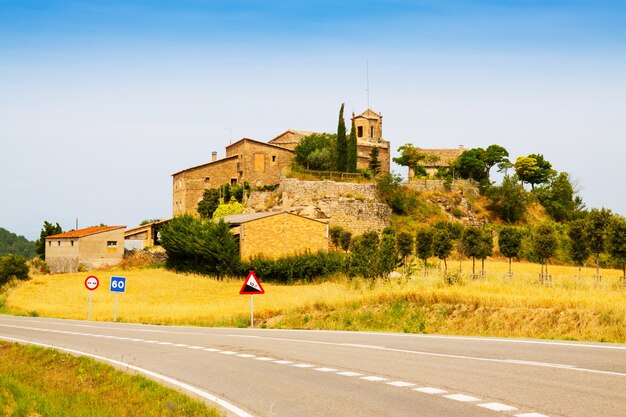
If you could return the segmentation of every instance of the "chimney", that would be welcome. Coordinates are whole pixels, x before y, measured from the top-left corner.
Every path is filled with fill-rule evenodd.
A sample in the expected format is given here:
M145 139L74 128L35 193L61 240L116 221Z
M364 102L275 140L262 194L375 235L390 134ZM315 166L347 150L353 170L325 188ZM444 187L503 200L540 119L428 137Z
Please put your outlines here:
M214 151L212 153L212 162L215 162L217 159L217 153L218 152Z

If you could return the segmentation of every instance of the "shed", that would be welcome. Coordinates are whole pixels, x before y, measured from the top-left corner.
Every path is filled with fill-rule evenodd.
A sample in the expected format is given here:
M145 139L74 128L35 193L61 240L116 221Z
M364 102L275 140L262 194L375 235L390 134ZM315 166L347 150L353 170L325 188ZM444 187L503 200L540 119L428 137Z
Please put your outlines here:
M286 212L261 212L257 213L232 215L221 218L231 226L231 232L239 238L241 260L245 260L258 256L275 259L285 256L299 254L308 251L314 253L328 250L328 223Z
M49 266L51 273L69 273L78 272L79 264L86 269L90 269L119 263L123 259L124 251L124 232L125 226L95 226L49 236L45 238L45 259Z
M160 228L172 219L167 219L145 224L131 229L127 229L124 234L124 247L129 250L136 249L143 249L149 247L160 245Z

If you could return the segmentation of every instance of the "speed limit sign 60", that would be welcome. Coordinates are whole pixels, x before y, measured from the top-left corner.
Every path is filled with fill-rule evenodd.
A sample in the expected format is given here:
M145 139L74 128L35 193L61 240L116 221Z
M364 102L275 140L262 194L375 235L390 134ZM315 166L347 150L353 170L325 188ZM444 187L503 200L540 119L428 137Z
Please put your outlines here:
M99 281L97 277L95 276L90 276L86 278L85 282L85 286L88 290L92 291L98 288L99 284Z

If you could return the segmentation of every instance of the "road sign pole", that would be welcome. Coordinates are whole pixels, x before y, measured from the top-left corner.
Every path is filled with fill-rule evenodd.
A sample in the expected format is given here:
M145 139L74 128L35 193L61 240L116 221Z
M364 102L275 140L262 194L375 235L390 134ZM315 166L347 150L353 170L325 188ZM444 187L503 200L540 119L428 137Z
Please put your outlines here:
M92 299L92 291L90 291L89 294L90 294L89 298L88 315L88 320L89 322L91 317Z
M117 315L118 299L119 293L116 292L115 302L114 309L114 316L113 320L115 323Z
M250 326L253 327L254 327L254 310L253 295L250 295Z

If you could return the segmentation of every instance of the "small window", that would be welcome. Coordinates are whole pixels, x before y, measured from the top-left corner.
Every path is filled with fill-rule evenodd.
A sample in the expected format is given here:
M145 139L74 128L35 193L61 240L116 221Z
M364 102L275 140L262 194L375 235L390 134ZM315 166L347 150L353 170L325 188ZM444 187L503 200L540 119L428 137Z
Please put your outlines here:
M50 241L48 241L48 246L51 247L52 242Z
M233 186L237 184L237 178L231 178L230 182L231 186Z
M272 161L273 163L276 162L276 158L278 158L274 155L272 155Z
M59 247L61 245L61 241L60 241L57 242Z
M374 138L374 127L371 127L370 130L370 134L371 132L370 137L373 138Z
M210 177L205 177L204 180L205 183L209 183L210 181Z
M107 247L117 247L117 241L107 241Z
M71 242L71 246L74 246L74 241L73 240L69 241Z
M363 128L362 126L358 126L357 129L357 136L360 137L358 138L363 137Z

